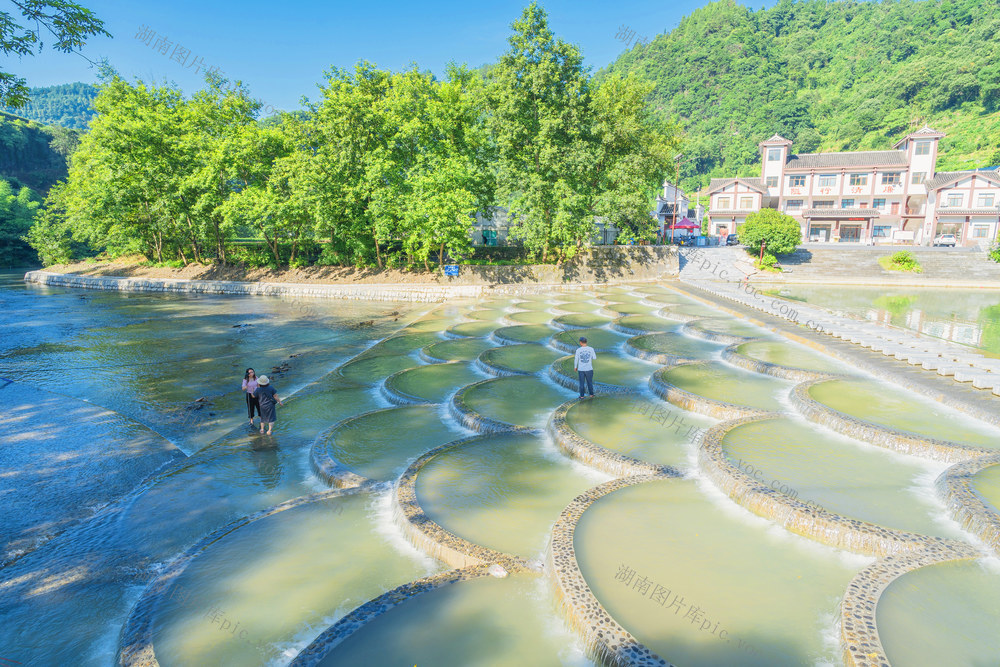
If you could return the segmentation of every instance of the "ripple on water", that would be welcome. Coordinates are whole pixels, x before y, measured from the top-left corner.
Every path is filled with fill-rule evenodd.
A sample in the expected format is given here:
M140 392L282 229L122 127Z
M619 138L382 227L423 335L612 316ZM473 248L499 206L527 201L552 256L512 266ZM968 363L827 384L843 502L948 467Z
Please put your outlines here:
M574 537L577 557L586 581L609 613L641 642L673 664L699 666L744 665L777 666L840 662L839 649L824 640L850 579L867 561L846 564L838 553L784 532L763 530L764 520L722 512L697 489L695 481L674 480L646 483L616 491L596 501L581 517Z
M387 386L400 392L405 395L433 403L441 403L459 387L470 384L481 379L468 362L452 362L440 364L434 364L412 368L390 378L386 382Z
M529 343L495 347L484 352L480 358L486 364L528 373L536 373L542 370L562 355L548 347L538 344Z
M982 470L972 477L972 484L976 491L993 507L994 511L1000 513L1000 464L996 464Z
M714 356L723 347L720 343L693 338L677 333L646 334L632 338L628 342L638 349L654 353L694 359L707 359Z
M327 436L327 445L333 458L354 472L369 478L382 481L394 478L406 467L407 462L435 447L463 436L466 432L449 420L443 421L437 406L417 405L382 410L364 415L341 424Z
M581 474L567 458L550 454L541 436L521 434L499 434L439 453L422 468L417 478L416 490L419 503L430 517L445 528L470 541L504 552L528 558L540 558L546 544L551 526L562 510L572 499L594 484L592 478Z
M810 397L834 409L866 421L928 437L1000 449L1000 430L979 424L975 420L948 409L942 404L884 383L865 380L834 380L817 384L809 388Z
M995 559L991 561L967 561L942 563L918 569L893 581L883 593L876 608L878 634L891 664L912 667L937 667L943 665L995 665L1000 654L1000 570Z
M610 350L619 346L627 338L625 335L606 329L589 328L585 329L577 329L560 332L554 336L554 339L565 345L576 347L580 337L586 337L589 345L598 351Z
M342 643L320 664L324 666L392 664L487 666L518 667L528 665L573 667L594 664L585 657L583 646L558 618L558 612L547 591L539 591L539 579L522 576L501 579L487 577L454 583L421 595L393 609L362 628Z
M687 392L710 399L747 407L778 411L782 409L782 397L787 395L791 383L766 376L741 370L719 362L707 362L703 363L681 365L664 371L661 376L663 380Z
M435 343L424 348L426 353L436 359L442 359L448 361L470 361L475 359L484 351L494 346L483 339L456 339Z
M158 610L154 624L154 645L160 665L236 665L265 664L277 660L287 662L296 651L344 613L391 588L427 574L425 563L399 554L376 530L369 514L370 497L357 495L316 502L267 517L227 535L197 558L176 581L171 598Z
M662 403L639 399L643 403L649 403L648 408L660 407L659 415L653 408L643 412L637 411L634 397L606 395L574 404L568 411L566 417L567 425L575 432L589 441L613 451L655 464L665 464L680 468L687 467L690 429L704 429L714 424L715 420L671 406L664 407ZM661 416L670 413L665 422L661 420Z
M850 367L828 356L818 353L786 340L761 340L741 344L737 351L745 356L761 361L788 367L824 372L841 373L850 372Z
M464 393L464 402L479 415L509 424L539 428L543 428L552 411L574 394L535 377L525 376L511 376L488 381L473 386Z
M617 386L630 390L639 391L645 388L651 374L655 371L657 367L631 358L618 356L612 353L599 355L594 362L594 381ZM577 383L579 374L573 369L574 357L568 356L556 361L555 371Z
M932 470L926 465L878 447L868 446L797 420L780 419L756 422L737 427L725 435L722 444L727 457L743 471L767 486L798 500L819 505L832 512L891 528L934 536L961 538L962 534L953 522L945 520L943 511L930 488L920 493L917 486Z
M585 328L598 327L611 323L611 319L605 316L588 313L576 313L572 314L564 315L555 318L553 322L571 327Z
M496 330L496 334L501 337L510 340L527 343L537 343L547 340L556 330L546 324L526 324L504 327Z

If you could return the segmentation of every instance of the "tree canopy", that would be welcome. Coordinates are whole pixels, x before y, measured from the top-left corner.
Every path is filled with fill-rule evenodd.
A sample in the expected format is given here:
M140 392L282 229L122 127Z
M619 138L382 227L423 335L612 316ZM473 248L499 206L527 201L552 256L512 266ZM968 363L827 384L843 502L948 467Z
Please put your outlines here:
M737 231L740 243L746 246L747 252L755 256L760 255L763 245L764 253L774 256L792 253L801 241L801 231L799 223L792 217L773 209L765 208L748 215L745 222L739 226Z
M47 258L63 257L73 248L70 239L114 256L140 254L155 262L242 261L249 256L237 239L260 239L272 264L321 263L426 267L469 254L476 214L490 217L498 208L510 211L511 235L532 256L545 261L565 261L592 243L597 218L632 227L641 235L652 232L651 204L676 148L672 126L654 117L647 102L652 87L633 76L612 76L597 86L584 69L579 51L551 34L544 11L532 3L514 24L508 51L495 66L477 72L451 64L442 80L416 67L393 73L363 61L350 70L334 68L325 73L318 100L301 112L259 123L260 107L242 86L208 75L205 88L188 100L175 85L128 82L108 68L93 104L95 115L71 158L68 179L52 192L31 243Z

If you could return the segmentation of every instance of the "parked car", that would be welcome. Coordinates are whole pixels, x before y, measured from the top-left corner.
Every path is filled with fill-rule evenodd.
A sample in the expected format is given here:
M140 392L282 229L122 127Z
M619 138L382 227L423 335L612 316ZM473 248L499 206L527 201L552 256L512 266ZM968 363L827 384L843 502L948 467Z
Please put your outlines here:
M730 234L726 237L725 246L731 246L740 245L738 234Z
M956 237L952 234L941 234L934 238L934 246L945 246L956 247Z

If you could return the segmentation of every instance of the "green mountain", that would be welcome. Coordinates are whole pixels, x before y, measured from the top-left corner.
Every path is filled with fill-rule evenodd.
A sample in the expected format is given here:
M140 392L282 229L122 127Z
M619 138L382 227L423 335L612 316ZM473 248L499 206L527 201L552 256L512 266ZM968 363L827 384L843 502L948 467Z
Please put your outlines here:
M91 105L98 92L97 86L79 82L74 83L30 89L30 101L27 107L20 109L6 109L7 112L47 125L53 125L85 131L94 113Z
M47 126L9 114L0 112L0 178L10 181L17 190L24 185L43 196L54 183L66 177L68 172L67 159L79 142L79 132L68 128Z
M887 149L908 132L926 123L948 135L941 143L939 169L961 169L1000 164L1000 32L1000 3L977 0L884 0L877 2L810 0L781 0L772 8L755 11L730 0L722 0L704 6L682 20L676 28L644 45L634 46L602 72L633 73L655 83L654 104L683 129L682 183L690 190L702 188L712 176L759 175L758 143L777 132L794 141L795 152Z

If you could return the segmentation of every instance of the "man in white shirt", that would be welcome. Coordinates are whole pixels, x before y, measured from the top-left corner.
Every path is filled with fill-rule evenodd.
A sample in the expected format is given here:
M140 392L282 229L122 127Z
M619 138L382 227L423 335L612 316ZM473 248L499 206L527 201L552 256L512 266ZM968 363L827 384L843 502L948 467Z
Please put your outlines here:
M574 368L578 373L580 398L584 398L585 381L590 396L594 397L593 380L593 360L596 359L596 351L588 345L586 337L581 337L579 340L580 347L576 350L574 358Z

